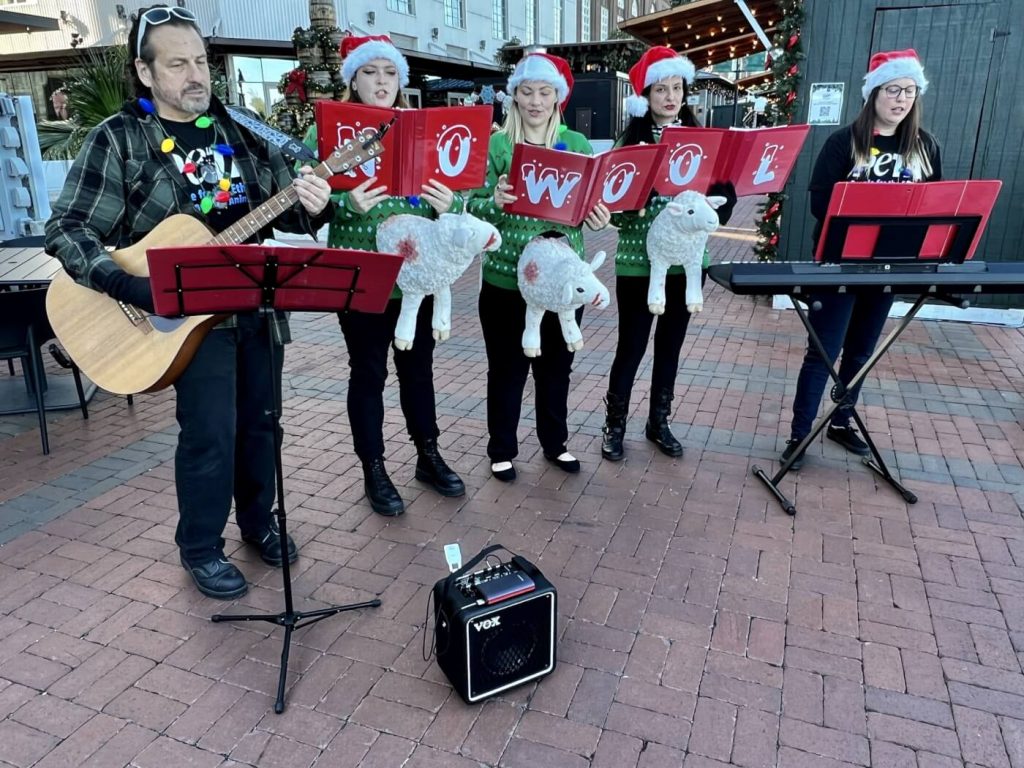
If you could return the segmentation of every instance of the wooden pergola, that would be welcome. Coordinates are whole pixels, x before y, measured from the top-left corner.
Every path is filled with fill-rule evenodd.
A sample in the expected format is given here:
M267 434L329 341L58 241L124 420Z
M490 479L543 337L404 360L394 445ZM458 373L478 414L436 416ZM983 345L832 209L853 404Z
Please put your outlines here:
M694 0L666 10L621 21L618 26L620 30L650 45L666 45L687 56L699 68L740 58L764 50L764 46L752 27L740 4L735 0ZM770 40L782 15L775 0L747 0L744 4Z

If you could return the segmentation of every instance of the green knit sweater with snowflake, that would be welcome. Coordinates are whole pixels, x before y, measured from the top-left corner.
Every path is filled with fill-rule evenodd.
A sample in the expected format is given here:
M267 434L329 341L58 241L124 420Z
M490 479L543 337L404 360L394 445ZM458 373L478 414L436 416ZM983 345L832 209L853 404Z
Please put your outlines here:
M375 206L365 214L361 214L351 207L348 192L332 192L331 198L337 203L336 213L329 225L328 234L328 247L377 251L376 236L378 227L391 216L399 214L409 214L429 218L436 218L436 211L425 201L420 200L418 206L410 202L410 198L391 196ZM315 152L317 149L317 140L316 125L309 127L303 142ZM455 193L450 213L461 213L465 205L462 195ZM402 295L400 290L396 285L390 298L397 298Z
M497 251L485 253L483 260L483 280L495 286L510 290L518 290L517 269L519 256L532 238L547 232L556 232L566 236L570 245L583 260L584 245L581 227L568 226L529 216L506 213L493 202L493 193L499 176L510 171L513 147L504 133L498 132L490 137L486 186L474 192L468 203L469 212L493 224L501 233L503 243ZM586 137L575 131L567 130L559 134L559 141L564 143L568 151L592 155L593 151Z

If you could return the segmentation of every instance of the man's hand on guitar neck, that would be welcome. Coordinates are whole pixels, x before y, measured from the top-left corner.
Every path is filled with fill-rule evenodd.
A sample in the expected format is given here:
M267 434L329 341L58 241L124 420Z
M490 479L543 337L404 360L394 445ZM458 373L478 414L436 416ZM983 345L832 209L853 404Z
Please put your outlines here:
M310 215L315 217L324 211L330 201L330 187L327 181L313 174L313 168L307 165L299 169L299 174L294 183L299 201Z

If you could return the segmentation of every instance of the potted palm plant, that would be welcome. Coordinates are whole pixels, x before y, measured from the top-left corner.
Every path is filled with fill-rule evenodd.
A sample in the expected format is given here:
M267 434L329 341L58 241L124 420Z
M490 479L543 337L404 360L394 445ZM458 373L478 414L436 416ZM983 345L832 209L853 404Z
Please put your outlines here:
M67 119L55 120L44 120L37 123L38 138L43 157L47 160L70 160L76 157L88 132L105 119L120 110L125 101L133 96L131 80L126 76L127 50L124 46L116 46L101 52L90 50L84 52L82 64L69 78L63 89L67 95Z

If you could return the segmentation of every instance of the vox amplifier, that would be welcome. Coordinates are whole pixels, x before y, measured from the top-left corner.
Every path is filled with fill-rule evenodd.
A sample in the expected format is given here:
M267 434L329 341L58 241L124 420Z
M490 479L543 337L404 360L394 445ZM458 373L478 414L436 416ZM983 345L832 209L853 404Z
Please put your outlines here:
M521 556L474 571L474 567L501 546L496 545L483 550L462 568L436 583L433 588L436 657L440 667L461 697L468 703L473 703L548 674L555 668L555 651L557 600L556 590L534 565Z

